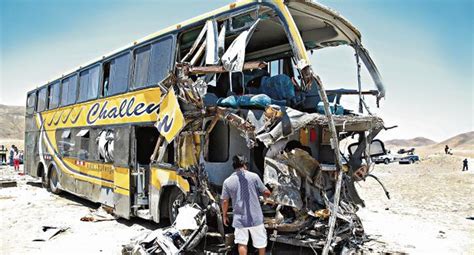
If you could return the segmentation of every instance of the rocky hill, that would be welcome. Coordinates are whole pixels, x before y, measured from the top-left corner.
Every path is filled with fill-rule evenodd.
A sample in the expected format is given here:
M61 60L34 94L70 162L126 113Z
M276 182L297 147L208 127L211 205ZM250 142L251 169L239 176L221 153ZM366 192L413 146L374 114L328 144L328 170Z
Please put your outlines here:
M396 139L384 141L386 145L392 147L398 147L396 148L403 147L418 147L436 144L436 142L430 139L422 137L415 137L417 138L409 139Z
M452 148L469 149L474 149L474 131L470 131L472 132L463 133L443 141L437 144L437 146L442 146L443 148L446 144L447 145Z
M9 106L0 104L0 139L7 140L24 140L25 115L25 107L21 106Z

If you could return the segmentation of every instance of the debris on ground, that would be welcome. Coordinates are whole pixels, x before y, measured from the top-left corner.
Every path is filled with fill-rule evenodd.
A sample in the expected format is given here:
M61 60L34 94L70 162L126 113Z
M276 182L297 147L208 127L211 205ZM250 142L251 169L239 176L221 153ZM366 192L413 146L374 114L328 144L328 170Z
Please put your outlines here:
M68 227L64 227L48 226L42 226L40 231L38 231L38 237L32 240L35 241L47 241L51 239L61 233L67 231L65 230L69 229Z
M137 254L180 254L191 250L196 247L207 232L206 218L205 216L206 210L202 210L198 205L194 204L195 205L186 205L180 208L178 215L174 223L168 227L145 233L132 240L130 244L124 246L122 250L122 254L132 255Z
M2 188L15 187L17 186L17 182L15 180L5 179L0 179L0 187Z
M85 216L80 219L81 221L94 222L106 221L115 220L116 218L112 215L110 211L109 212L103 207L101 207L97 209L90 209L90 212Z

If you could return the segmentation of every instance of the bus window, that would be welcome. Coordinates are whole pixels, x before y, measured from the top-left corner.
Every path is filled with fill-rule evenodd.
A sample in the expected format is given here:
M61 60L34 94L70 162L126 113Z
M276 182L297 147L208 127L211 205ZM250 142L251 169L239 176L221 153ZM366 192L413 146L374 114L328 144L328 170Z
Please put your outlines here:
M47 101L47 87L43 87L43 88L39 90L38 95L38 99L37 112L41 112L45 110L46 109Z
M101 88L101 96L103 97L108 95L109 82L110 76L110 62L105 62L102 67L103 69L103 76Z
M68 157L72 156L72 154L75 148L75 144L73 140L71 138L71 131L70 129L66 129L61 132L56 132L61 135L60 136L58 141L58 145L59 151L63 158L64 157Z
M34 93L29 94L27 98L27 102L26 113L29 115L33 114L35 110L36 102L36 92L32 92Z
M69 105L75 103L76 99L77 91L77 75L73 75L75 76L72 76L62 80L61 95L60 105L62 106Z
M79 76L79 95L78 102L83 102L88 100L97 98L99 81L100 67L101 66L97 65L87 70L81 72Z
M76 139L78 146L78 153L77 158L82 159L80 160L85 160L89 159L90 151L89 153L90 130L88 129L81 129L76 135Z
M144 47L140 48L135 51L134 68L134 77L132 85L132 89L135 89L145 87L148 85L148 79L150 59L150 54L151 48L149 45Z
M130 61L130 54L127 53L116 58L110 61L109 77L104 76L104 87L106 85L107 89L104 88L104 95L105 96L113 95L127 91L129 77Z
M162 81L168 75L172 68L174 61L174 51L175 47L174 46L173 37L170 36L162 40L156 42L152 44L151 49L151 54L150 69L148 82L150 85L154 85Z
M173 41L173 37L170 36L146 46L140 48L135 51L134 66L134 78L131 85L132 89L136 89L155 85L162 81L168 74L172 68L174 52Z
M48 101L49 102L48 109L52 109L58 107L59 103L60 92L59 87L59 81L58 81L49 86L49 90Z
M226 162L229 158L229 146L230 132L229 125L224 123L224 121L218 121L212 130L209 135L207 162Z
M283 59L278 59L280 60L275 60L270 62L268 66L268 71L270 74L270 76L275 76L281 74L283 74Z

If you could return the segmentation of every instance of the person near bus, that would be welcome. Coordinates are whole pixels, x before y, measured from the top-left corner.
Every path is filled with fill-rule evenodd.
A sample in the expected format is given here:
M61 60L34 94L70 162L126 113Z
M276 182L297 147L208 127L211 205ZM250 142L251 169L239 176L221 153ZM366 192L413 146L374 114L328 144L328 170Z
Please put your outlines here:
M9 151L9 164L10 166L14 166L14 159L15 149L15 145L11 145L11 147Z
M254 248L257 248L260 255L265 254L265 249L267 245L267 234L263 224L263 214L259 200L259 194L268 197L271 193L263 184L259 176L255 173L248 171L248 163L246 159L243 155L237 155L233 157L233 167L235 171L224 181L221 197L222 201L223 221L224 225L228 226L229 219L227 214L229 206L229 198L232 202L233 218L232 226L235 230L234 235L235 237L234 241L238 246L238 251L240 255L247 254L247 247L249 236L251 236Z
M2 164L6 163L6 155L7 151L4 145L0 145L0 165L4 165Z
M14 147L14 152L13 161L14 169L15 171L19 171L20 159L20 155L19 151L17 147Z
M463 161L463 167L462 171L468 171L468 160L466 157Z

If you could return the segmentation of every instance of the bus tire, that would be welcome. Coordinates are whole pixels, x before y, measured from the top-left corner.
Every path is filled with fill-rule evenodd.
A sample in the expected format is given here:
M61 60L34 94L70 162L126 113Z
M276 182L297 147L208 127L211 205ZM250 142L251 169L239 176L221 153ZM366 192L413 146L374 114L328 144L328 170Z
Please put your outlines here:
M38 164L37 171L37 176L41 178L41 181L42 187L48 189L49 187L49 181L47 177L45 169L43 164L41 162Z
M183 192L178 188L173 188L170 193L168 203L168 212L170 223L173 224L177 216L179 208L184 205L185 200L185 196Z
M55 167L53 166L51 166L49 172L49 187L51 192L55 194L57 194L61 193L61 191L59 187L59 176L57 171Z

